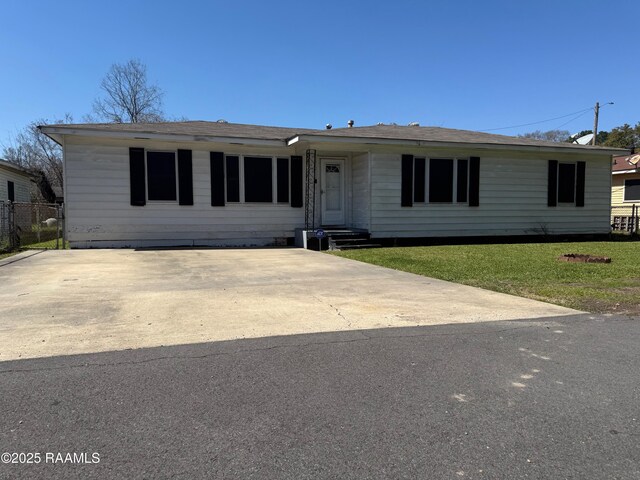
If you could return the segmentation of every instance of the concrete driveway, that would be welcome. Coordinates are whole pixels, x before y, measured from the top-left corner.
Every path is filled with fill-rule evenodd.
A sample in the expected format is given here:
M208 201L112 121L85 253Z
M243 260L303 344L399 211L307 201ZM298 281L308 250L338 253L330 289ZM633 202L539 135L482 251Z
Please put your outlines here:
M74 354L268 336L406 326L413 326L551 317L575 314L575 310L387 269L321 253L295 249L123 250L46 251L24 258L9 257L0 268L0 360Z

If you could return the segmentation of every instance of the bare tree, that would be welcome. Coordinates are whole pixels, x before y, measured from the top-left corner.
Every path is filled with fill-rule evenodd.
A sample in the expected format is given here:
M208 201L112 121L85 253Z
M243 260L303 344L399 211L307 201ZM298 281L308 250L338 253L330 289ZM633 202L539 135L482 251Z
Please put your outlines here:
M34 176L39 190L40 199L49 202L54 202L56 198L54 189L58 188L63 195L64 190L62 152L60 145L48 137L38 129L38 125L72 123L72 117L68 114L62 119L57 119L52 122L42 119L32 122L28 125L10 141L9 145L3 147L3 157L8 161L28 169Z
M567 142L570 136L570 132L566 130L555 130L543 131L537 130L535 131L518 135L519 137L526 138L542 140L561 143L563 142Z
M124 64L113 64L100 85L106 96L96 99L93 105L93 111L98 118L112 123L135 123L163 121L162 100L163 92L157 85L147 85L147 67L135 58Z

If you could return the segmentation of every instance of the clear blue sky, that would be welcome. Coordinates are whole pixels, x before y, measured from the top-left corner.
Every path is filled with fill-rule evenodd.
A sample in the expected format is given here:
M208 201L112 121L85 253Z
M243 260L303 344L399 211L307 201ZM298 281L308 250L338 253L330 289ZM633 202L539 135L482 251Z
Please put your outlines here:
M41 1L3 0L0 33L0 146L30 121L72 114L77 121L90 112L93 99L100 93L99 83L111 64L137 58L147 65L150 79L165 91L164 107L167 117L208 120L225 119L231 122L321 128L327 123L342 127L352 118L357 126L393 122L482 130L533 122L584 110L598 101L616 103L601 110L601 129L640 121L638 40L637 23L640 16L640 1L625 1L445 1L201 1ZM592 128L593 114L589 112L563 126L571 117L532 126L496 131L505 134L560 128L573 132Z

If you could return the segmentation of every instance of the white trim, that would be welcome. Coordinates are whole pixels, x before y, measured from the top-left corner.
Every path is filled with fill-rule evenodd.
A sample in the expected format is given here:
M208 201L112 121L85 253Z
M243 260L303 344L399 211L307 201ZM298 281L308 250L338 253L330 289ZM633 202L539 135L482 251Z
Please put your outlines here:
M368 230L371 231L372 229L372 219L373 215L372 210L373 197L372 178L372 172L373 168L372 155L370 151L367 152L368 176L368 197L369 195L368 204Z
M271 157L271 172L272 188L271 186L272 192L272 201L271 203L275 204L279 203L277 201L277 157Z
M204 142L223 143L235 145L284 146L286 142L279 140L260 139L241 137L232 137L208 135L166 134L142 132L117 132L106 130L82 128L78 129L50 126L44 126L39 129L55 141L61 144L61 138L56 138L68 135L89 137L110 138L144 140L161 140L175 142Z
M454 158L453 161L453 165L452 186L452 204L457 204L457 182L458 162L458 158Z
M0 159L0 169L6 169L17 175L20 175L32 179L34 176L22 167L16 164Z
M623 149L590 147L570 144L560 147L524 145L511 145L496 143L472 142L453 142L418 140L370 138L362 137L344 137L307 134L297 135L286 140L262 139L246 137L234 137L196 134L198 135L181 134L138 132L126 132L85 128L70 128L62 126L40 126L40 130L58 143L62 144L62 136L67 135L121 139L148 140L160 140L178 142L207 142L222 143L234 145L285 146L291 146L303 142L330 143L351 143L365 145L391 145L465 148L536 151L543 152L574 152L579 151L584 153L605 154L619 156L629 151Z
M317 143L351 143L365 145L394 145L428 147L474 148L481 149L516 150L547 152L570 152L574 153L578 151L589 154L599 154L618 155L625 149L592 148L569 144L561 147L523 145L475 142L453 142L418 140L396 139L369 138L363 137L347 137L327 136L308 134L303 134L290 139L285 143L289 146L302 142Z
M636 169L631 169L633 170L616 171L612 171L612 175L629 174L640 173L640 170Z

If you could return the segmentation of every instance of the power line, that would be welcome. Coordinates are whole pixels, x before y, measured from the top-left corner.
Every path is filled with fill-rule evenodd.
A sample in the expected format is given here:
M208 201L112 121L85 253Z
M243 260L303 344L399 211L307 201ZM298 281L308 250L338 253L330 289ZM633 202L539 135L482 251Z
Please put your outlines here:
M564 123L555 128L555 130L559 129L564 126L585 115L590 112L586 111L582 113Z
M582 115L589 111L593 111L593 106L585 109L557 117L552 118L540 121L523 124L497 128L481 130L483 132L487 132L500 130L504 130L521 127L534 125L544 123L572 116L578 114ZM569 123L573 120L571 120L566 123Z

